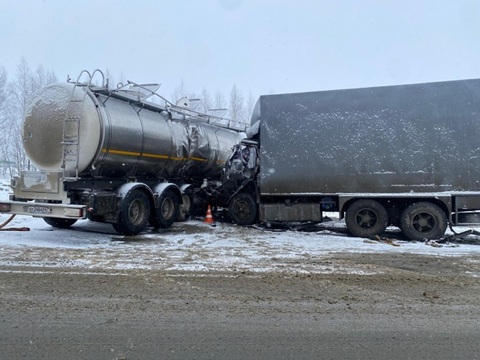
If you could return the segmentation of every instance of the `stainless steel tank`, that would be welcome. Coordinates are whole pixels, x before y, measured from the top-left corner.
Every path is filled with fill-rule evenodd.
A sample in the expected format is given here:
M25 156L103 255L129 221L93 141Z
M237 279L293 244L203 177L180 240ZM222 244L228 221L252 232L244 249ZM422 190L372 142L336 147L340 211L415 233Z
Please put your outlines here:
M33 163L39 170L50 171L65 171L66 176L124 177L187 178L214 178L220 176L224 163L230 154L231 147L240 141L245 135L241 132L212 125L200 120L172 117L171 113L159 107L147 106L143 103L127 96L120 96L120 92L95 91L85 86L75 86L69 82L49 86L42 89L31 104L23 124L23 139L25 151Z

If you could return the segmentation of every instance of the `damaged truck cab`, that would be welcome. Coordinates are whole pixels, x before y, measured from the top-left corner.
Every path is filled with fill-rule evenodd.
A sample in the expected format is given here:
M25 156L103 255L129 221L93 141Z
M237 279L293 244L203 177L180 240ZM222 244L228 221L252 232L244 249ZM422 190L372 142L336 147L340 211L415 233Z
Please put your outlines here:
M224 175L222 181L222 202L228 205L228 211L231 218L236 224L243 225L250 225L256 222L258 217L258 208L257 204L259 198L257 182L257 175L259 170L258 141L244 139L241 143L234 146L231 155L226 163Z

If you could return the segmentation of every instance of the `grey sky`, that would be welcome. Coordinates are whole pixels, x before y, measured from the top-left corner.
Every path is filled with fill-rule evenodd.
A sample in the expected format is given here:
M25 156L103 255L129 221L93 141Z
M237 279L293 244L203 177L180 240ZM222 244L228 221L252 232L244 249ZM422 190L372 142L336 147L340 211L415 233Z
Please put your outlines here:
M123 76L136 82L161 82L164 95L168 96L183 78L188 91L200 92L203 87L214 93L219 90L227 95L235 83L246 97L250 91L256 97L261 94L358 87L480 77L480 2L475 0L430 1L426 0L207 0L160 1L150 0L0 0L0 66L5 66L11 80L21 58L25 57L32 69L42 65L63 80L69 75L75 78L82 69L108 69L117 81Z

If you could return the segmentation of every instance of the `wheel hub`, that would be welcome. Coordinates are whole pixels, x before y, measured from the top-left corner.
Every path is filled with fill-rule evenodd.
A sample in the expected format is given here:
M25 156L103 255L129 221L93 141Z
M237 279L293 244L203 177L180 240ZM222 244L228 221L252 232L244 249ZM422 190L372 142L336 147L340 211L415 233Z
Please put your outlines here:
M424 218L421 218L418 223L420 225L418 226L424 227L428 225L428 221Z
M364 228L369 228L373 226L376 220L375 214L370 211L366 210L362 210L364 211L360 211L357 215L357 219L358 225Z

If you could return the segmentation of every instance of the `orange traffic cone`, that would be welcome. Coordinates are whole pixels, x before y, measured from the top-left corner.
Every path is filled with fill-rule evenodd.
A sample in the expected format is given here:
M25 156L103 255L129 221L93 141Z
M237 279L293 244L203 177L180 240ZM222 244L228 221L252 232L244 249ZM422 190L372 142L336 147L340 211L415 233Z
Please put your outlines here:
M208 224L214 224L214 220L212 214L211 207L212 206L208 205L206 216L204 222Z

